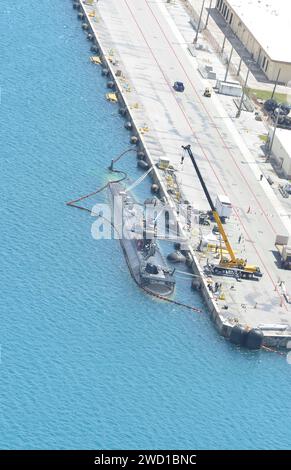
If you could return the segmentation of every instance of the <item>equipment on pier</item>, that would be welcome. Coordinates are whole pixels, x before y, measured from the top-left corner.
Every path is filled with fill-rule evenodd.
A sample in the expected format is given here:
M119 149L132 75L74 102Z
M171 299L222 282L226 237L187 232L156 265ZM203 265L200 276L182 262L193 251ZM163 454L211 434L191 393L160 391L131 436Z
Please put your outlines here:
M233 275L240 278L250 279L254 278L257 279L263 276L259 267L247 264L247 260L236 258L235 254L228 239L219 215L214 205L207 188L191 149L191 145L181 146L189 155L209 204L212 212L213 217L217 225L220 234L227 250L229 257L225 257L221 254L219 265L209 265L209 267L214 274L225 275Z
M167 170L169 168L170 164L170 160L165 158L160 158L158 163L157 165L159 169L163 170Z
M217 212L223 224L227 220L225 219L229 219L231 215L232 211L232 207L231 203L229 199L226 195L217 195L215 206Z
M212 88L207 87L206 89L205 87L204 96L207 97L211 97L212 94L211 89Z
M275 245L280 255L280 265L282 269L289 270L291 269L291 247L289 241L289 236L287 235L276 235Z

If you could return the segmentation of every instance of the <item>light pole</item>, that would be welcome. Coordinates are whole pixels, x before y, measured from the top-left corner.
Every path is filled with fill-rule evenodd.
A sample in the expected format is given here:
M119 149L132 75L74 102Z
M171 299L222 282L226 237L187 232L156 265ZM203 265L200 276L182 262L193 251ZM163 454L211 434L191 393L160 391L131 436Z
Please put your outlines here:
M240 74L241 67L243 59L241 56L238 69L237 74L238 77Z
M233 53L234 47L232 46L229 59L228 60L227 67L224 80L226 82L228 74L231 61Z
M229 29L230 29L229 23L227 23L226 26L223 31L224 37L222 47L220 52L222 56L225 48L225 47L226 42L227 38L230 44L230 40L228 38Z
M240 117L242 108L245 95L245 91L247 84L250 71L249 67L248 70L243 88L242 94L239 106L236 116L236 118L238 118Z
M212 4L213 0L210 0L210 4L209 5L207 17L205 25L205 29L207 28L210 14L210 10L212 9Z
M223 54L225 46L226 40L226 35L224 35L224 37L222 47L220 52L222 53L220 54Z
M271 141L269 145L267 157L269 159L271 156L273 145L275 137L275 135L278 125L280 114L281 108L283 104L282 102L277 109L277 113L276 120L274 126L273 133Z
M271 99L273 99L276 89L279 79L281 71L281 67L278 72L277 78L274 86L272 94Z
M200 13L198 24L195 37L193 41L193 44L196 44L197 43L199 31L201 23L203 11L205 3L206 0L203 0L203 1Z

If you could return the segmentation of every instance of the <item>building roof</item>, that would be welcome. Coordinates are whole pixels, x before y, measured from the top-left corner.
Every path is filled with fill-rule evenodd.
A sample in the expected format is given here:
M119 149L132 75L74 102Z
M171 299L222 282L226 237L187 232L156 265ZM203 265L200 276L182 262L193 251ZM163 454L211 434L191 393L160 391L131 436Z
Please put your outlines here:
M291 31L291 0L226 0L232 9L241 19L241 20L270 58L274 61L291 63L290 31Z

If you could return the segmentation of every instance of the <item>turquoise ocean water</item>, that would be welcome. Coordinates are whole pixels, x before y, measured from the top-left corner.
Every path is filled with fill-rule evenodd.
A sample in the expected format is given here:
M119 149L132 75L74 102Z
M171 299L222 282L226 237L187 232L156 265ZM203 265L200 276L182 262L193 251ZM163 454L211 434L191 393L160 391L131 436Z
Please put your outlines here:
M148 298L132 283L117 241L94 241L90 234L92 219L88 214L67 207L64 202L99 187L108 178L105 168L111 160L128 147L128 135L114 105L104 101L105 83L98 68L89 63L89 45L77 19L70 0L30 1L13 2L5 0L1 3L0 70L1 101L0 112L0 185L1 190L0 299L0 335L1 353L0 376L0 449L143 448L291 448L291 368L284 358L271 353L253 353L233 347L217 335L206 312L200 315ZM181 285L178 294L182 300L201 306L201 301L187 286ZM128 155L122 164L133 180L139 176L132 157Z

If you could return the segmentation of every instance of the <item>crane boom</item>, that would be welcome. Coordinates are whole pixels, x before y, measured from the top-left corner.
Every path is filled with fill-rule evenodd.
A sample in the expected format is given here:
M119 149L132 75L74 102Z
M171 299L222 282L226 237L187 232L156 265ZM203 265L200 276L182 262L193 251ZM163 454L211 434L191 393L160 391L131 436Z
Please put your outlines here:
M187 151L189 155L196 172L209 204L213 214L213 216L218 226L219 231L225 244L227 250L232 261L235 262L236 258L227 236L218 213L217 212L212 200L200 171L193 154L190 145L182 146L183 149Z

